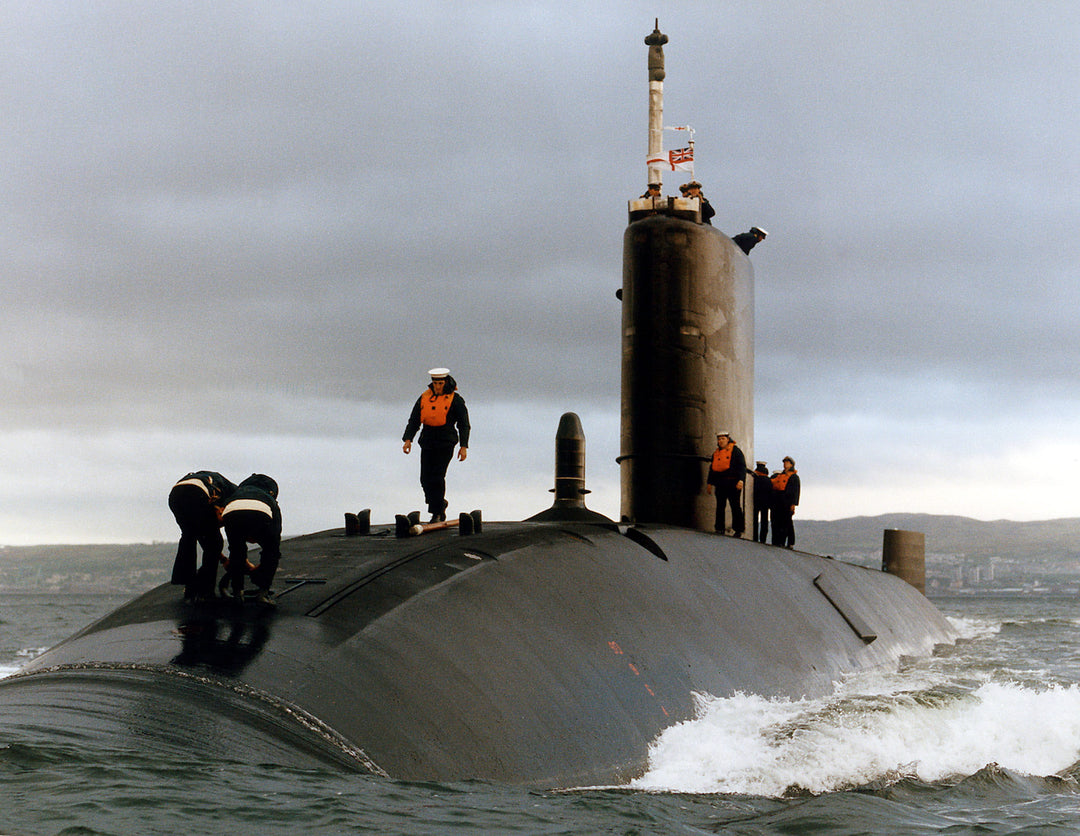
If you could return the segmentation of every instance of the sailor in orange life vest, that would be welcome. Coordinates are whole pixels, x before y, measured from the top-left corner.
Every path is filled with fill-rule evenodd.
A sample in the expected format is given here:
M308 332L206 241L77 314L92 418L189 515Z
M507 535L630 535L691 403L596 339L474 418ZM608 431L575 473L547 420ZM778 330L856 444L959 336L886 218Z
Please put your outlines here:
M445 521L448 503L445 497L445 475L456 445L460 442L458 461L466 460L470 429L468 413L464 400L456 390L456 383L447 368L436 368L429 371L432 381L415 403L403 436L403 450L407 455L411 450L413 437L422 426L418 442L421 448L420 479L432 522Z
M771 476L772 490L771 512L773 531L771 544L792 548L795 541L793 522L793 516L800 499L800 480L794 467L794 459L786 456L783 460L783 470Z
M717 499L715 523L715 530L719 533L726 533L725 506L730 505L732 521L733 536L742 537L746 523L741 503L741 494L744 484L746 469L745 457L726 431L717 435L717 450L713 451L706 491L711 496L715 485Z

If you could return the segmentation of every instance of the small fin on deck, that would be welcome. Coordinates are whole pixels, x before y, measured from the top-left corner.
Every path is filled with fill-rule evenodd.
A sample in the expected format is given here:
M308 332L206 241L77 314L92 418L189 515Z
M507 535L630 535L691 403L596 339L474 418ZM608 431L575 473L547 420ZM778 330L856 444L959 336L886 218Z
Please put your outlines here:
M855 605L848 596L844 594L842 586L836 582L835 578L828 574L822 573L815 578L813 583L840 614L858 636L868 644L874 641L877 637L877 633L859 614Z

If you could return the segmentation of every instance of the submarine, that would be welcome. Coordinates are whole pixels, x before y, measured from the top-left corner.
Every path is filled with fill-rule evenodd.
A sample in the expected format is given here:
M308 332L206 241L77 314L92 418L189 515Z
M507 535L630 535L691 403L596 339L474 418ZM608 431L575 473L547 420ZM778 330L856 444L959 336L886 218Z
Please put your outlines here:
M555 431L554 503L524 521L487 521L479 511L460 515L455 524L424 525L413 515L374 525L368 511L347 514L345 526L283 540L275 609L217 599L187 604L176 586L157 586L51 648L0 683L0 715L7 740L49 732L99 750L134 750L168 760L208 759L308 768L329 766L403 780L444 781L478 779L545 788L625 784L647 770L650 744L668 727L694 718L702 695L729 696L737 692L789 698L822 695L847 674L892 665L955 640L954 630L917 587L917 571L883 571L713 532L713 499L705 495L706 455L720 426L751 450L753 426L753 267L731 239L702 220L699 199L660 196L629 201L623 244L620 482L620 519L612 520L585 505L585 432L576 413L565 413ZM649 34L650 160L660 147L664 34ZM650 181L661 183L661 168L649 165Z

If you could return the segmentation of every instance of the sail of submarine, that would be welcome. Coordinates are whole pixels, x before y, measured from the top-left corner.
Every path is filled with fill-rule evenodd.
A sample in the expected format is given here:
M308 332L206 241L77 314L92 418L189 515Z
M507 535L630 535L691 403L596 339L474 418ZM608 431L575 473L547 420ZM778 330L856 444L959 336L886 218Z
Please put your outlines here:
M0 684L0 711L7 743L53 731L74 744L99 750L132 749L173 760L216 759L302 766L333 765L401 779L446 780L472 778L543 787L623 784L646 770L650 743L667 727L694 717L698 694L806 697L825 693L845 673L893 664L955 638L947 621L915 587L892 574L712 533L712 506L703 493L704 453L721 425L750 450L752 443L752 267L726 235L701 222L696 199L632 200L624 239L621 479L621 519L616 522L585 507L585 436L576 414L565 414L556 432L555 498L552 507L522 522L488 522L471 515L459 528L398 537L394 525L328 530L285 541L275 611L218 601L184 604L176 586L158 586L44 653ZM664 35L650 34L650 125L662 98Z

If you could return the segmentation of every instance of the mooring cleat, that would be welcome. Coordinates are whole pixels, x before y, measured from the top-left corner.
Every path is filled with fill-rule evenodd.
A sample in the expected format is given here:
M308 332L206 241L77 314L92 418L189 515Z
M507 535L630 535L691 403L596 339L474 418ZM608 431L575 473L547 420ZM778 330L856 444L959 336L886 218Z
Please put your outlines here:
M358 535L360 532L360 524L357 515L352 513L345 513L344 517L345 521L345 535L350 536Z
M356 513L356 517L358 529L356 533L360 535L369 535L371 532L371 508L366 508Z

